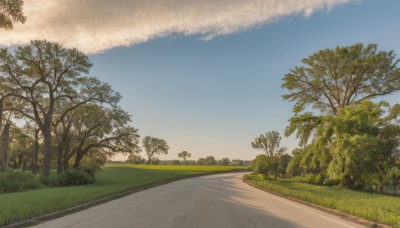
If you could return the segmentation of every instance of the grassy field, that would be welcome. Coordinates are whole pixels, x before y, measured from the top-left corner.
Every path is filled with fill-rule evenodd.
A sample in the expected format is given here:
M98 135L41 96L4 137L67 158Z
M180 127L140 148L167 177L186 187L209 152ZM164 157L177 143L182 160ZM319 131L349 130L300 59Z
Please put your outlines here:
M279 180L275 181L267 180L258 180L251 175L246 175L245 179L251 183L264 189L276 192L288 196L309 202L329 208L335 209L342 212L377 222L387 224L394 227L400 227L400 197L394 197L347 190L336 187L319 186L287 180Z
M107 164L103 169L103 171L96 176L97 182L91 185L71 187L53 188L46 188L16 193L0 194L0 226L38 216L77 205L101 198L107 196L163 181L194 175L228 171L236 169L245 169L245 167L225 166L190 166L148 165L112 164Z

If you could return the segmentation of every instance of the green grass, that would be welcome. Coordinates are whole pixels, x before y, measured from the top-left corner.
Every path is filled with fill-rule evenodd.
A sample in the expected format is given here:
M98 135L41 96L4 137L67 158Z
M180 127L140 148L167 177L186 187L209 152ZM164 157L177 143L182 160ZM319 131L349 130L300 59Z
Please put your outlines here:
M0 226L35 217L84 203L104 197L159 182L187 176L227 171L241 169L246 169L245 167L225 166L187 166L181 165L177 166L169 165L148 165L112 164L107 164L100 173L96 176L97 182L91 185L55 188L47 188L15 193L0 194Z
M246 175L245 179L256 186L288 196L340 211L349 214L377 222L387 224L394 227L400 227L400 198L376 194L353 191L336 187L319 186L287 180L259 180L251 175Z

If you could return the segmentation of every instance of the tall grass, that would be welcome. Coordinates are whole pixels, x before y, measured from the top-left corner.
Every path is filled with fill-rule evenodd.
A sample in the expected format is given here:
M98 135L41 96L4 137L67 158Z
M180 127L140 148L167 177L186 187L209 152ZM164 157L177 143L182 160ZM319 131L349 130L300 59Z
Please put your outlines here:
M96 177L98 181L90 185L41 189L14 193L0 194L0 226L42 215L48 213L67 208L94 200L114 194L167 180L200 174L204 174L227 171L231 170L246 169L245 167L223 166L187 166L181 165L177 166L169 165L141 165L119 164L108 164L103 169Z
M288 196L340 211L349 214L373 221L390 225L394 227L400 227L400 198L396 197L353 191L336 187L319 186L287 180L278 180L274 181L268 180L261 180L253 175L246 175L245 180L261 188L279 193Z

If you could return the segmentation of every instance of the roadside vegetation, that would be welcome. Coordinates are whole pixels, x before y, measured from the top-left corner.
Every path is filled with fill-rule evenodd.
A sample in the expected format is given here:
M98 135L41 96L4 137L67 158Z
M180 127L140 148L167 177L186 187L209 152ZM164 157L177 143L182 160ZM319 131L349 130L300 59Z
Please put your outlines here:
M325 186L320 186L303 183L288 179L280 179L278 180L268 179L263 175L251 174L244 177L245 181L260 188L278 193L281 195L288 196L318 205L336 210L375 222L387 224L394 227L400 227L400 198L382 195L380 194L373 194L350 190L338 187L338 186L331 187Z
M77 186L53 188L43 187L40 189L22 192L0 194L0 226L46 214L52 212L95 200L100 198L164 181L198 175L239 170L247 170L247 167L233 166L201 166L197 165L193 166L185 165L174 166L170 165L143 165L121 164L107 164L103 169L96 177L97 180L94 184Z

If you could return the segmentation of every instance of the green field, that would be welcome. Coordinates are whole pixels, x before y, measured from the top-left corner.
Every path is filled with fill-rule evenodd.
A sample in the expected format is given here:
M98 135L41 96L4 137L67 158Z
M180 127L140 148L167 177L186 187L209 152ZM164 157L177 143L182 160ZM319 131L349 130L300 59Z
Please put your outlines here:
M319 186L287 180L258 180L252 175L246 175L245 180L261 188L281 194L309 202L329 208L335 209L342 212L353 215L373 221L390 225L394 227L400 227L400 198L375 194L353 191L336 187Z
M47 188L16 193L0 194L0 226L11 223L35 217L84 203L107 196L163 181L186 177L189 176L228 171L240 169L246 169L246 167L224 166L187 166L181 165L177 166L161 165L141 165L119 164L107 164L100 173L96 176L97 182L91 185L71 187Z

